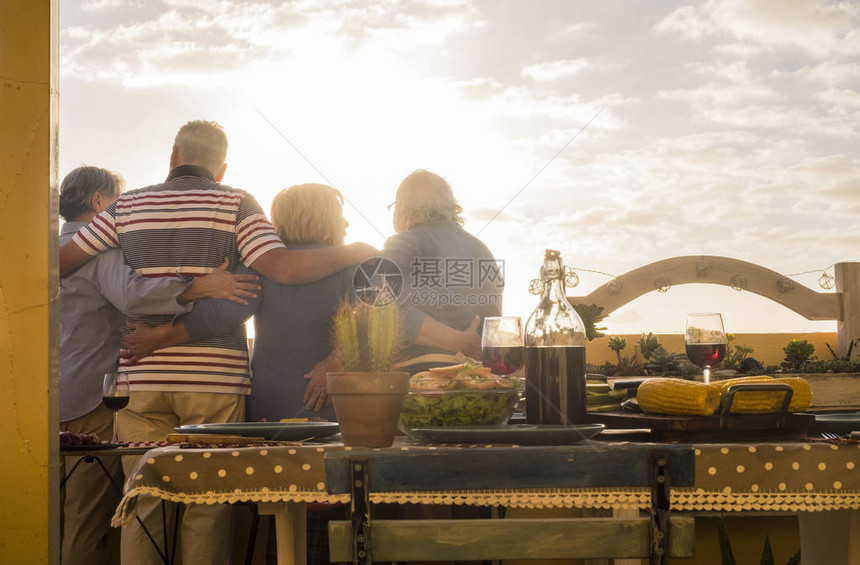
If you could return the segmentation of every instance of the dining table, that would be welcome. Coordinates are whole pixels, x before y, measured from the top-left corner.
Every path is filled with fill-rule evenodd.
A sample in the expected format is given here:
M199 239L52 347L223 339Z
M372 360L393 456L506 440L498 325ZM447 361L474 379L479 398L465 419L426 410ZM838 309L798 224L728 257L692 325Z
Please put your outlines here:
M326 440L288 444L229 447L197 446L190 444L161 447L147 452L126 480L125 493L112 522L116 526L134 519L137 499L147 496L183 504L257 503L261 514L275 515L278 563L303 565L305 561L305 515L307 503L350 503L350 494L327 490L326 458L352 450L335 436ZM860 510L860 441L825 441L809 438L805 440L691 444L696 479L692 485L671 488L670 503L672 512L753 512L816 513ZM512 508L580 508L648 510L652 501L649 488L571 488L562 484L549 484L533 487L513 476L504 487L487 489L451 484L442 490L417 488L395 492L368 492L371 503L464 505ZM399 436L392 447L370 450L379 453L454 453L461 457L481 453L510 453L512 459L539 456L541 447L504 442L439 444ZM603 445L609 453L638 442L606 440L599 437L563 447L573 454L586 446ZM655 449L671 444L652 443Z

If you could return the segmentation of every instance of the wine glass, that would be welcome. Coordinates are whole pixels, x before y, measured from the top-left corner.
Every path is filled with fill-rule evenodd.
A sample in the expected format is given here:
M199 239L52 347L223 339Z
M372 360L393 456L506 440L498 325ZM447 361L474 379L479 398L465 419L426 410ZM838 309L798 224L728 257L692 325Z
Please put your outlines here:
M123 376L116 372L107 372L104 377L102 393L102 399L105 406L113 412L113 436L111 440L112 445L118 443L117 430L117 412L127 406L129 402L129 387L127 379Z
M484 320L482 338L482 361L485 367L490 367L493 373L500 375L507 375L513 373L522 367L524 363L524 354L522 324L520 317L486 317Z
M725 356L727 341L721 315L717 313L701 313L687 315L685 338L686 353L689 360L703 369L704 373L704 382L709 384L711 367L719 364Z

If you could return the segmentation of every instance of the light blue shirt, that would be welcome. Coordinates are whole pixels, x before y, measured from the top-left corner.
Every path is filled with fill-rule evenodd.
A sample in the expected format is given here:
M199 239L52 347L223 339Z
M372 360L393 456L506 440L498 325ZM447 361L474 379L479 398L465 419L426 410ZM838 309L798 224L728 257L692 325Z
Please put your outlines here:
M95 257L72 274L61 279L59 301L60 351L60 421L65 422L88 414L101 403L101 393L104 373L116 370L121 338L122 312L132 315L159 314L180 314L190 311L190 306L181 306L175 298L189 287L187 279L170 277L152 278L143 277L126 264L120 249L113 249ZM70 240L76 231L87 224L80 222L67 222L61 227L60 244Z

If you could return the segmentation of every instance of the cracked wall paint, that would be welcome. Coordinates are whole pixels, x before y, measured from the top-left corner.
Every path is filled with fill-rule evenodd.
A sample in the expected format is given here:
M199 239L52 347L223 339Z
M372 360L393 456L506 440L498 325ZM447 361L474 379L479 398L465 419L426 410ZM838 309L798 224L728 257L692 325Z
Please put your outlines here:
M26 145L26 149L20 167L15 171L13 182L9 185L7 189L0 193L0 209L5 208L9 198L19 183L23 170L27 163L28 158L31 153L40 128L43 124L50 116L51 104L49 100L42 115L35 123L30 133L29 139Z
M56 26L57 4L55 0L3 0L0 4L0 129L0 244L0 442L6 447L0 469L0 481L5 487L0 494L0 562L55 565L59 563L59 473L56 397L51 391L56 390L56 338L50 305L56 286L56 167L58 94L52 86L56 78Z

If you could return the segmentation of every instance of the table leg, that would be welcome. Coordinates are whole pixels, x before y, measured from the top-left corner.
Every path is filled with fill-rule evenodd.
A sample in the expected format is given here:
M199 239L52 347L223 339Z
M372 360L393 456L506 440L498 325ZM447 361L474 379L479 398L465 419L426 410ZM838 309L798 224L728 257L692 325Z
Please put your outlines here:
M640 517L640 511L636 508L617 508L612 510L613 518L625 519L638 518ZM612 565L640 565L642 561L641 559L627 559L615 558Z
M840 510L834 511L803 513L798 514L801 542L801 549L804 565L855 565L860 562L860 510Z
M278 503L258 503L258 510L260 515L274 515L277 547L277 565L306 565L307 557L306 534L306 503L300 502L280 502Z

